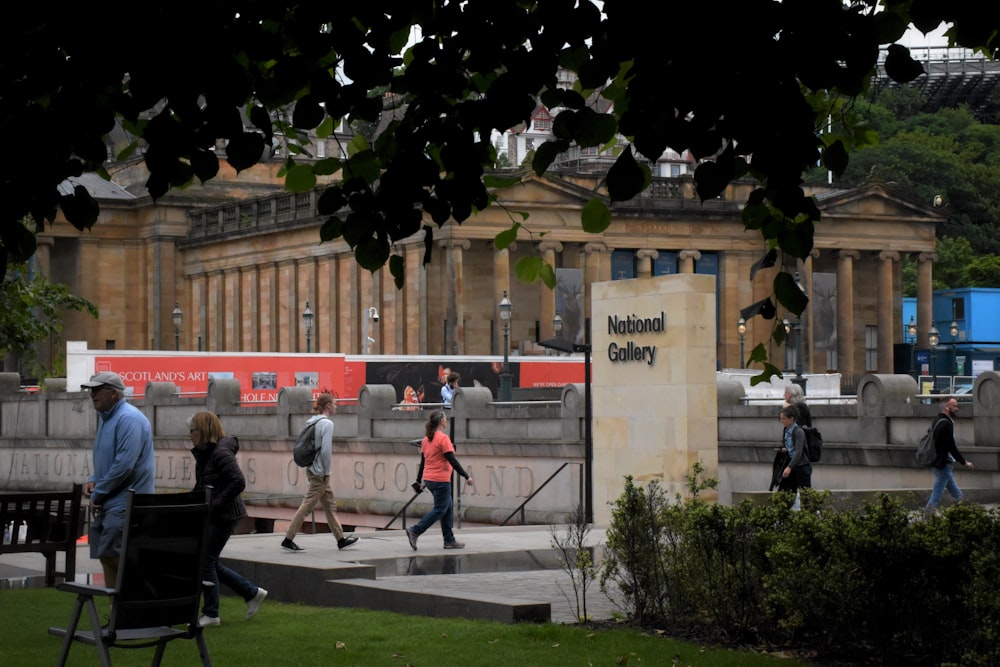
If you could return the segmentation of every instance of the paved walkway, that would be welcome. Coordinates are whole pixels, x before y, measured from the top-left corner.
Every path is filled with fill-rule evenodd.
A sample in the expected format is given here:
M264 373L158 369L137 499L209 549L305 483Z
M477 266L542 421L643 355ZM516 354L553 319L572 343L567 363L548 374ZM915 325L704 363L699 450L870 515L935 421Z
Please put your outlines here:
M331 534L300 534L295 540L306 551L293 554L280 548L281 534L238 535L231 538L223 554L225 560L257 563L258 572L272 572L286 566L313 568L328 571L356 569L359 564L375 565L376 579L402 591L446 591L450 594L475 596L492 595L551 604L552 623L577 623L577 606L569 574L560 567L553 547L553 536L548 526L463 528L456 531L457 538L468 546L462 550L444 550L440 534L436 527L421 537L417 552L412 551L402 530L356 532L361 540L349 549L339 551ZM43 585L44 557L38 554L2 554L0 558L0 588ZM594 620L611 619L617 609L594 581L588 590L586 597L588 615ZM80 545L77 558L77 579L82 581L101 576L98 561L90 559L87 545ZM589 546L601 546L605 538L604 528L594 528L586 539ZM295 598L295 590L273 599ZM272 590L270 583L261 581L264 586Z

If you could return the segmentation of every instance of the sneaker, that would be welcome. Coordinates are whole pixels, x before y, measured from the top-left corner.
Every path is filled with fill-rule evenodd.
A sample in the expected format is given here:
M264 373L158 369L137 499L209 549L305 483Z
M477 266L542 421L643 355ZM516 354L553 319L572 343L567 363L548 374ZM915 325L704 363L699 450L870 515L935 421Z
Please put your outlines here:
M461 542L455 541L451 541L453 542L448 542L444 543L444 549L465 549L465 544Z
M358 542L360 538L351 536L353 537L344 537L338 540L338 548L342 550L347 548Z
M267 596L269 591L259 586L255 596L247 602L247 606L246 619L249 620L257 613L261 605Z
M286 538L281 542L281 547L289 551L295 552L304 551L304 549L296 544L290 539Z
M406 533L408 538L409 544L414 551L418 550L417 549L417 543L418 535L413 532L411 528L407 528Z
M211 617L206 615L202 615L198 620L199 627L213 626L217 626L221 625L221 621L220 617Z

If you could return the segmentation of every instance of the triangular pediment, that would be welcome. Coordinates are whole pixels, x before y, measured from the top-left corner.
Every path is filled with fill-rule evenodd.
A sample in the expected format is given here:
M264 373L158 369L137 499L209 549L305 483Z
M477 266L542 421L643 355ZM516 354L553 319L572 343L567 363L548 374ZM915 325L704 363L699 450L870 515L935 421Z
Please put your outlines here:
M520 182L512 186L494 189L498 202L505 206L532 205L539 206L565 205L580 207L597 194L588 188L576 184L569 180L556 175L537 176L532 173L511 174L512 179L520 176ZM504 178L501 174L496 176Z
M905 220L918 220L924 222L944 222L945 216L929 202L925 205L910 198L900 194L884 184L877 183L864 185L856 188L817 195L816 199L823 218L827 219L838 218L867 219L874 221L881 219L896 221Z

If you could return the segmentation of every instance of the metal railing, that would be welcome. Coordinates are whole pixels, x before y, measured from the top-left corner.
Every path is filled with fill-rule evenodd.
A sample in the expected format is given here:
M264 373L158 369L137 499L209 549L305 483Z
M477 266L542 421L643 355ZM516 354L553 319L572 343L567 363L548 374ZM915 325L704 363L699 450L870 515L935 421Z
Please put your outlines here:
M498 525L502 526L506 525L515 515L520 514L520 524L525 525L525 508L530 501L540 492L566 467L572 465L578 466L579 470L579 507L584 507L584 464L580 462L565 462L555 471L533 492L508 516Z

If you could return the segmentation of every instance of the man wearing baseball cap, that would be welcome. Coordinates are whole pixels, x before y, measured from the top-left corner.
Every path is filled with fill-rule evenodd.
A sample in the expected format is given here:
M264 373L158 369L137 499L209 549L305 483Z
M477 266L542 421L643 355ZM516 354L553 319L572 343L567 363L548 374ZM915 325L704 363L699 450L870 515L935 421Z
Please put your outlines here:
M91 557L100 559L107 586L115 586L121 546L127 496L127 491L132 488L138 493L155 493L153 443L150 423L141 411L124 400L125 386L120 376L112 372L101 372L92 376L89 382L82 383L82 389L90 391L92 403L99 416L97 431L93 448L93 472L84 488L84 494L89 497L93 517L90 528L89 541Z

